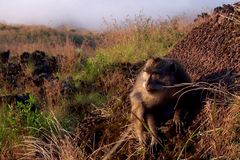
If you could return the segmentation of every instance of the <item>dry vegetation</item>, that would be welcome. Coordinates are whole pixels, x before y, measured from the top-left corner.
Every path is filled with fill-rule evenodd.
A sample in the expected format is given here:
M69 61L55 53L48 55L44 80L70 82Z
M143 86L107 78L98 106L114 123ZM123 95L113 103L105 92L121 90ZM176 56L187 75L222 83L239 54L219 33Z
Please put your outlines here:
M14 89L2 77L2 70L0 76L1 85L0 90L1 101L0 112L0 159L59 159L63 160L92 159L154 159L147 149L140 147L131 129L130 116L130 106L128 96L140 67L147 58L166 55L172 49L174 45L187 35L195 27L201 25L204 21L192 23L185 17L176 17L168 21L154 21L141 15L132 20L127 19L120 24L114 23L108 24L108 29L101 33L83 33L73 30L50 29L42 26L18 26L0 25L0 51L10 50L12 54L10 58L17 63L21 60L15 56L19 56L24 52L33 52L39 49L51 55L58 56L59 69L53 74L51 79L44 79L42 86L37 86L31 83L24 83L22 89ZM187 132L185 136L176 136L168 135L168 142L164 143L162 151L158 156L159 159L238 159L240 155L240 96L236 93L231 93L219 84L193 83L200 89L210 90L212 96L205 100L204 107ZM17 103L3 99L11 95L20 95L30 93L26 103ZM30 62L23 71L25 75L31 76L35 66ZM32 106L37 106L37 110L31 111ZM44 92L43 97L40 90ZM5 65L1 63L1 67Z

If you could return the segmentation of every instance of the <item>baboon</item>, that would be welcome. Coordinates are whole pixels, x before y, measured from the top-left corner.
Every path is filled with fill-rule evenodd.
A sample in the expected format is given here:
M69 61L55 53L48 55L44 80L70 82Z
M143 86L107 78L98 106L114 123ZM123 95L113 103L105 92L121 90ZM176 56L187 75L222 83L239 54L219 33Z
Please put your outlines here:
M146 145L146 129L151 132L151 146L157 145L161 141L161 137L159 137L159 127L166 122L172 118L174 123L177 128L181 126L183 121L182 113L186 110L185 106L178 102L182 95L181 93L176 93L185 88L179 85L176 87L173 86L177 84L190 83L191 79L180 63L173 59L161 58L153 58L148 60L140 73L137 78L133 90L130 94L130 99L132 107L131 116L136 134L138 136L139 140L142 145Z

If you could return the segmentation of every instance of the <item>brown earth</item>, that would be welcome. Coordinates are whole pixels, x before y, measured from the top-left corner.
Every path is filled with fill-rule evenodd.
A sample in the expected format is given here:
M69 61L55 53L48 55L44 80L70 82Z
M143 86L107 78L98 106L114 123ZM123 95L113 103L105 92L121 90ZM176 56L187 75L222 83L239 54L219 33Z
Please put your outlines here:
M229 76L233 72L240 72L240 9L239 11L240 3L236 4L232 5L224 5L220 7L215 8L212 15L203 17L203 21L199 26L195 28L184 38L178 43L177 43L173 49L166 57L175 58L181 61L191 76L194 81L212 81L216 78L218 78L221 76Z

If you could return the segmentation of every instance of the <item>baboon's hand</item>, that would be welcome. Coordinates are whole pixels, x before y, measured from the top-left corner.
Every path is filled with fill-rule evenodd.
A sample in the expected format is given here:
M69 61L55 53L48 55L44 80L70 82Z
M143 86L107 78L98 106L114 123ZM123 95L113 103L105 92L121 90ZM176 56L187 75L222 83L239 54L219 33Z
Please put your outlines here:
M150 146L150 153L154 155L158 153L160 149L160 145L161 147L160 142L161 144L161 139L160 138L156 139L157 138L152 138Z
M154 155L154 153L155 155L158 150L158 144L154 144L150 146L150 153Z
M181 120L179 112L177 112L179 111L175 112L173 119L173 123L174 123L176 129L176 133L181 133L184 127L184 124Z

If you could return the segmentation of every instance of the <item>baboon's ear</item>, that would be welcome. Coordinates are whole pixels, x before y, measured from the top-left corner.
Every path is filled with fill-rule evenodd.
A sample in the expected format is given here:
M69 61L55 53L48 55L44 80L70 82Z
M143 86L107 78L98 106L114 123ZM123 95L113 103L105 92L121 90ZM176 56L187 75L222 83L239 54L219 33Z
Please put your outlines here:
M156 63L157 62L162 61L162 58L158 57L154 59Z
M170 71L174 73L177 71L177 67L175 63L173 62L171 62L170 65Z

